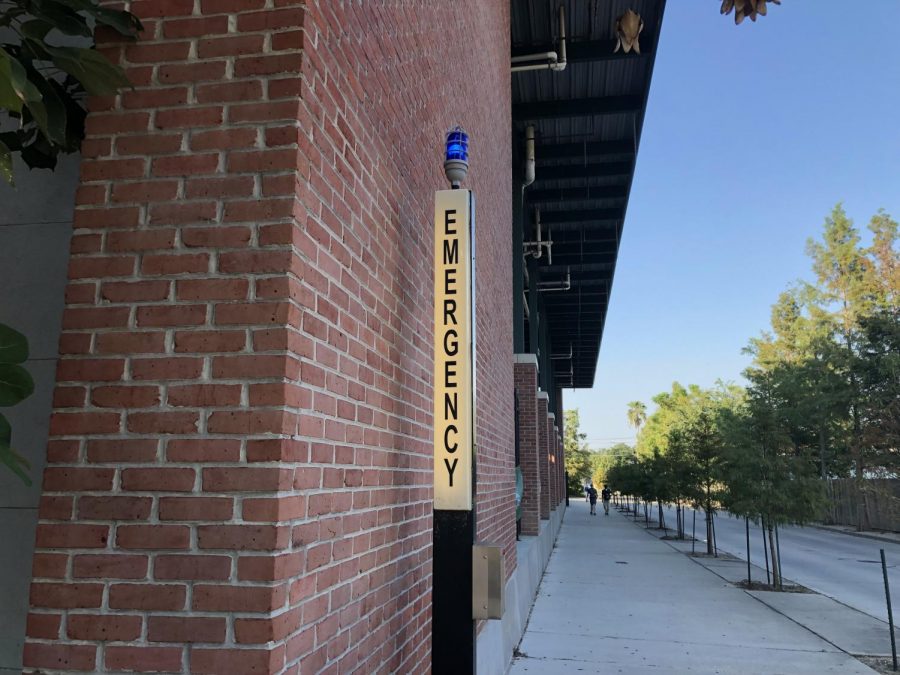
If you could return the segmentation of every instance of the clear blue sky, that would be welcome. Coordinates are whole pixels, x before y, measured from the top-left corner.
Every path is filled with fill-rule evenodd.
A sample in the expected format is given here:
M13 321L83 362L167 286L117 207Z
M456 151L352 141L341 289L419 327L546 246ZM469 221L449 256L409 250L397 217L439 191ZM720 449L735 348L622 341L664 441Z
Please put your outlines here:
M900 0L869 0L854 3L787 0L756 22L735 26L732 17L720 17L714 0L668 1L611 301L593 390L564 391L565 408L580 408L582 427L592 448L633 441L634 433L625 420L628 401L643 400L652 412L651 397L676 381L711 386L717 378L739 382L749 359L740 352L750 338L768 326L769 311L779 292L800 277L810 278L805 239L820 232L823 219L840 200L861 230L879 207L900 219Z

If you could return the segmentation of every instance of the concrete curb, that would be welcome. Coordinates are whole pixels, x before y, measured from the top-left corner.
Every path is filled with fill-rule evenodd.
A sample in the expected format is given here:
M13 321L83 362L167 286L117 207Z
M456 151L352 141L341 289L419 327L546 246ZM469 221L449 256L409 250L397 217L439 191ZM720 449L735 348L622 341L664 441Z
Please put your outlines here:
M900 543L900 536L896 536L892 537L887 535L883 535L873 532L864 532L850 531L831 526L810 523L805 526L807 527L845 535L897 544Z

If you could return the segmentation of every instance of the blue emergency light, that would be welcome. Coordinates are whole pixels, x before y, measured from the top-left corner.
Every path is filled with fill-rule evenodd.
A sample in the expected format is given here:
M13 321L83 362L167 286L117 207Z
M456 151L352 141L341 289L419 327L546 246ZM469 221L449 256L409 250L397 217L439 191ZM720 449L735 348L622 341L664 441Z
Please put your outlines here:
M468 169L468 135L461 126L457 126L446 134L446 150L444 166L446 176L453 188L458 188L467 175Z

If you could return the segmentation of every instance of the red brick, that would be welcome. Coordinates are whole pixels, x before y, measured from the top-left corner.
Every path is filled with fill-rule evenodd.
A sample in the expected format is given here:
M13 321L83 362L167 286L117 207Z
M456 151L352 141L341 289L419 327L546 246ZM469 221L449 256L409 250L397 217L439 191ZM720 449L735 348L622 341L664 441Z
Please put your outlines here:
M179 331L175 333L175 352L200 353L229 352L242 351L246 346L247 339L244 331Z
M114 609L175 611L184 609L186 594L186 587L179 584L123 584L112 584L109 589L109 608Z
M202 469L202 475L203 491L208 492L218 492L233 491L240 492L263 491L276 491L290 489L292 485L291 469L281 468L247 467L233 468L216 468L212 467Z
M167 358L133 359L131 365L132 377L136 380L188 380L198 378L202 371L202 358Z
M192 491L195 479L195 473L193 469L187 468L170 468L159 467L155 468L130 468L122 470L122 489L130 491L152 491L175 492L187 492Z
M209 265L209 255L205 253L196 253L194 254L150 255L146 255L142 257L141 271L147 275L172 275L207 272Z
M72 413L64 413L60 412L51 414L50 425L50 436L56 436L90 434L108 434L117 433L120 427L120 416L116 413L90 413L86 412Z
M258 100L262 98L263 92L262 82L255 80L246 80L242 81L210 84L198 86L196 90L197 101L202 104L207 103Z
M175 497L162 497L159 503L159 520L200 521L226 521L232 519L234 510L232 498L192 497L179 498Z
M60 636L61 618L61 614L29 613L27 617L26 626L26 636L31 637L53 640L57 640Z
M160 397L159 388L151 386L134 386L130 387L120 386L108 386L104 387L95 387L91 394L91 400L94 405L100 407L131 408L141 408L154 406L158 404Z
M109 440L92 440L87 442L87 458L89 462L106 463L151 462L157 457L158 441L153 439L111 439Z
M193 617L171 616L149 616L148 621L148 642L207 643L220 643L225 641L226 621L224 617Z
M101 289L101 297L105 300L115 303L158 301L165 300L169 294L169 283L164 281L154 281L150 282L143 281L139 282L111 282L103 283Z
M67 623L67 636L71 639L93 641L120 641L135 640L140 636L142 627L142 620L141 616L125 615L104 615L78 614L69 616Z
M223 120L223 108L215 106L211 107L196 107L157 111L155 122L157 129L188 128L220 125ZM161 80L164 72L161 68L160 75Z
M265 273L285 272L289 269L291 260L291 252L278 250L264 251L240 251L224 253L219 257L219 271L225 273L252 273L256 274Z
M112 490L114 474L114 469L104 469L77 467L68 467L64 468L48 467L44 472L43 487L45 492L92 491Z
M120 137L115 140L116 150L119 155L150 155L174 153L180 150L183 142L183 134L168 134L156 133L152 134Z
M76 555L73 560L73 578L123 579L142 579L146 577L148 568L148 557L140 555L114 554L109 555L101 554L97 555Z
M176 181L168 180L151 181L124 183L117 183L113 185L111 200L118 203L159 201L173 200L176 196L178 185Z
M306 512L306 497L302 495L285 497L250 499L244 499L242 503L242 515L244 520L250 522L275 522L292 520L304 517Z
M94 583L44 583L36 582L31 584L30 601L32 607L67 608L100 608L103 592L103 585Z
M152 353L161 353L165 351L165 332L139 332L105 333L96 336L96 352L102 354L119 354Z
M258 325L270 323L283 326L287 321L291 310L289 303L266 303L257 301L256 302L221 304L216 306L214 322L218 325Z
M70 308L64 309L62 326L64 330L94 328L123 328L127 325L129 312L127 308L111 307L83 308Z
M248 197L252 196L254 184L252 176L230 176L226 177L188 178L186 182L185 194L189 199L204 198L215 198L244 196Z
M167 401L169 406L178 407L211 407L236 406L240 404L241 396L241 385L189 385L187 386L174 386L169 388Z
M271 649L192 649L190 659L190 668L192 673L205 674L216 674L229 671L244 673L267 673L280 671L282 666L284 647L275 647Z
M242 435L276 433L289 433L293 428L285 412L277 410L265 410L261 411L218 411L210 414L207 423L207 428L210 433L219 434L237 434Z
M42 668L57 670L86 672L95 671L97 647L93 645L76 645L33 643L27 643L24 648L23 659L24 666L31 668Z
M213 150L223 150L237 148L247 148L252 147L256 144L257 136L256 130L248 128L232 128L227 130L195 131L191 133L190 142L191 148L196 151ZM240 185L246 185L245 179L240 179Z
M170 229L156 229L158 230L135 231L114 231L107 234L106 250L110 252L127 252L136 251L140 252L153 250L170 249L174 247L175 231ZM121 300L109 299L117 302L144 299L126 297ZM144 283L144 289L160 288L159 283L155 287ZM122 284L118 288L123 289Z
M57 366L57 382L74 381L114 381L122 378L124 371L125 362L121 359L61 359Z
M277 556L265 555L241 556L238 561L238 579L246 581L275 581L287 579L298 576L303 570L305 557L302 551Z
M284 586L266 587L258 587L250 586L246 587L219 585L209 585L197 584L194 588L192 609L196 611L219 611L262 612L270 610L283 605L286 595Z
M130 432L137 433L178 434L189 434L197 431L200 416L194 412L129 412L127 422L127 427Z
M241 300L247 297L249 286L248 280L244 279L226 278L228 279L211 279L181 280L176 283L176 296L179 301L230 300ZM242 303L234 307L245 307ZM248 323L242 321L234 323Z
M91 496L84 496L79 498L78 507L78 519L83 520L114 520L118 521L135 520L145 520L149 518L153 499L136 497L114 496L95 497Z
M163 25L163 35L168 38L198 37L213 34L227 33L228 27L228 19L224 16L205 16L193 18L175 19L167 18ZM207 10L203 10L205 15Z
M235 639L238 644L260 644L282 640L295 631L301 623L301 611L299 607L272 617L263 619L235 618Z
M219 226L211 228L191 228L182 230L182 243L188 247L238 248L246 247L250 240L251 233L248 227L223 227Z
M93 181L138 178L143 177L145 172L145 161L141 159L113 159L91 160L85 159L80 163L81 181Z
M282 548L289 544L290 530L286 527L278 527L271 525L244 525L202 525L197 528L199 549L255 550L274 550Z
M194 154L188 155L162 157L152 160L152 171L154 176L184 176L209 173L214 173L217 169L219 162L219 154Z
M68 558L67 554L39 553L35 553L32 562L32 578L46 578L57 579L65 577Z
M165 327L199 325L203 324L206 319L206 305L161 305L155 306L139 307L137 311L137 325L141 327Z
M74 497L70 496L49 496L45 495L41 497L39 505L39 516L41 520L70 520L73 512Z
M166 443L166 457L169 461L180 462L237 462L240 458L240 441L229 439L192 439L188 440L172 439Z
M154 578L158 580L224 580L229 579L231 567L231 559L225 556L211 555L161 555L156 558L154 565Z
M211 222L216 220L217 207L215 202L204 201L202 202L183 202L152 204L149 209L149 221L151 225L186 224ZM191 237L192 230L184 230L182 234L182 243L188 246L194 245L188 242ZM187 234L188 240L184 239Z
M190 530L187 526L173 525L121 525L117 527L116 540L116 545L124 549L164 549L168 550L187 549L190 544Z
M68 273L70 279L115 277L120 276L130 276L134 272L136 260L135 256L115 256L93 257L78 256L70 258ZM116 323L119 323L118 314L122 314L119 308L98 308L106 311L93 312L93 314L110 315L116 317ZM82 326L86 328L109 327L105 321ZM80 312L80 316L88 316L92 313ZM64 328L72 328L77 326L64 326ZM124 319L127 320L127 313Z
M178 647L148 647L108 646L105 650L105 662L107 669L115 671L123 670L141 672L170 672L177 673L182 672L182 649ZM135 4L141 0L135 0Z

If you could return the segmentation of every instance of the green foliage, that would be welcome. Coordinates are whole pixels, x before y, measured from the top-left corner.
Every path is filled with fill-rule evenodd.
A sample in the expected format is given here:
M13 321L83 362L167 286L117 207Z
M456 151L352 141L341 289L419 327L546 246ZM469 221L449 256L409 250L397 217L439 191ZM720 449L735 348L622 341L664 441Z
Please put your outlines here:
M101 7L93 0L0 0L0 28L4 41L0 43L0 112L5 112L16 127L0 133L0 178L13 184L12 154L17 151L29 168L54 168L59 154L77 151L83 138L85 113L83 106L84 93L101 96L114 94L129 84L124 72L93 48L94 31L99 26L105 26L128 38L134 38L142 28L139 20L130 13Z
M627 416L629 424L637 430L643 425L647 418L647 412L646 405L639 401L633 401L628 404Z
M580 422L578 409L564 410L564 433L563 440L565 456L565 469L567 473L567 489L570 495L583 495L582 485L590 476L591 466L590 455L585 442L586 434L580 432Z
M635 460L635 451L633 447L623 443L618 443L606 449L592 453L591 458L591 477L592 483L596 486L601 486L608 483L608 473L615 466Z
M7 407L17 404L32 394L34 389L34 384L30 374L20 365L28 359L28 347L26 338L20 333L0 323L0 406ZM0 413L0 461L18 476L27 484L32 484L26 472L30 466L27 460L11 447L11 426L6 418Z

